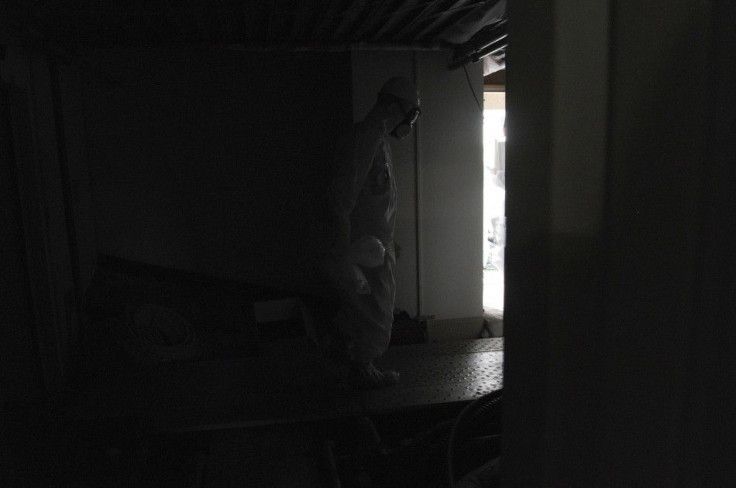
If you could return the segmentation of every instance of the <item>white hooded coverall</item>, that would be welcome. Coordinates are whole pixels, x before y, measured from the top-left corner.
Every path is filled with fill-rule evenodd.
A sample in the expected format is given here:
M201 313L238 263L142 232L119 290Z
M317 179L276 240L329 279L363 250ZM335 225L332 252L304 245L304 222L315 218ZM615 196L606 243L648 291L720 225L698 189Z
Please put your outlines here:
M379 239L386 249L384 263L376 268L362 268L371 290L371 294L363 295L348 287L340 287L342 306L335 319L339 332L353 343L352 358L356 363L366 365L385 352L390 342L395 294L394 270L395 266L395 254L393 242L396 210L396 187L388 139L390 130L387 126L386 118L375 112L370 112L364 121L357 123L349 134L340 141L337 147L329 198L331 210L336 215L350 219L350 244L365 236L373 236Z

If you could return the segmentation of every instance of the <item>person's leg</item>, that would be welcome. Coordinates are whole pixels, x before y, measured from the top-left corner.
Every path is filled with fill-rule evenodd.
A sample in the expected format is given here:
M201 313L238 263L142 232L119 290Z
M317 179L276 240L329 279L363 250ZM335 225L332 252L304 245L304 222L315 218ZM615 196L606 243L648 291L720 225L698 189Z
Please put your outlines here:
M399 379L399 373L391 371L379 371L372 362L384 353L390 342L393 319L393 311L395 295L394 266L394 257L387 255L383 265L376 268L363 270L371 289L371 295L355 295L346 303L350 320L343 323L347 326L347 332L353 344L352 359L349 380L356 386L366 388L381 387L395 384Z

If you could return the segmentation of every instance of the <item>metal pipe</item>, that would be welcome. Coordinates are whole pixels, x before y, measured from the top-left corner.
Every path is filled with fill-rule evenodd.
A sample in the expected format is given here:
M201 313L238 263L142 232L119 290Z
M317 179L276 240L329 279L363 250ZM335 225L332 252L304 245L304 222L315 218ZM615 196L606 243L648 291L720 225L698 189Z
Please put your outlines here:
M492 44L482 50L471 56L474 62L488 55L493 54L507 47L508 43L502 40L503 42L499 41L498 43Z
M491 29L479 39L476 39L475 42L468 42L461 46L465 47L458 54L457 58L463 58L471 55L502 39L508 35L506 25L508 21L507 19L502 19L497 22L492 29Z
M415 156L415 228L416 250L416 280L417 306L416 317L422 316L423 301L422 296L423 291L422 278L422 238L421 211L422 207L421 202L421 181L420 146L419 142L420 130L420 123L415 124L414 142ZM412 55L413 65L413 74L414 80L421 97L421 87L419 75L419 69L417 57L417 52Z
M494 53L506 47L507 43L506 39L507 35L503 35L503 36L486 45L483 49L472 52L464 56L459 57L449 65L449 69L453 70L463 66L471 62L476 62L486 56Z

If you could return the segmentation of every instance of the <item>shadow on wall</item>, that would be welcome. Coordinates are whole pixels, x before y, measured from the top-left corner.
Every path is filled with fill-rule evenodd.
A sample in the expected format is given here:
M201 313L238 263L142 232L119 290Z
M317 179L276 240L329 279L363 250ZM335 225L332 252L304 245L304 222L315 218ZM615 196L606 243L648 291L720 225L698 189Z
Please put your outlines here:
M87 53L87 63L107 77L88 76L85 85L87 125L99 252L132 260L285 289L314 291L313 260L324 246L320 225L325 189L335 139L352 121L350 58L348 53L249 53L218 49L161 48L141 50L98 50Z

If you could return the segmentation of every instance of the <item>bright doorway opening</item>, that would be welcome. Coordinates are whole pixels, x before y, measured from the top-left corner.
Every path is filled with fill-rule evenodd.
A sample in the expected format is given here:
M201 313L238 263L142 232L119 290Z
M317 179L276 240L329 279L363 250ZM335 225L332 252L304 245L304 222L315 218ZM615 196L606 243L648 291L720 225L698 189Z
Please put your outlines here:
M505 103L505 92L484 92L483 131L484 165L484 194L483 273L483 304L485 315L502 315L504 303L504 254L506 238L505 201L505 146L506 142L505 127L506 114Z

